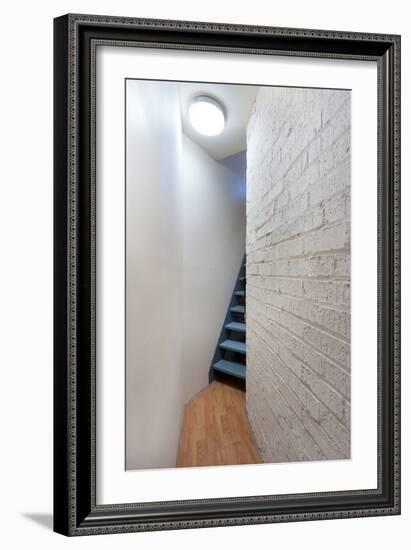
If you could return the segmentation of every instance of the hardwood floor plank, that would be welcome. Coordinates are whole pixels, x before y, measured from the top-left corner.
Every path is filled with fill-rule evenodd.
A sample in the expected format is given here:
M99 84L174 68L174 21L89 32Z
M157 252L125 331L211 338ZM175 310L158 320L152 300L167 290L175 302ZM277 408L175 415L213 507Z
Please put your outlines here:
M177 467L185 467L223 465L257 464L262 462L254 442L245 408L245 391L235 383L225 383L221 381L214 381L200 392L186 405L183 418L176 464Z

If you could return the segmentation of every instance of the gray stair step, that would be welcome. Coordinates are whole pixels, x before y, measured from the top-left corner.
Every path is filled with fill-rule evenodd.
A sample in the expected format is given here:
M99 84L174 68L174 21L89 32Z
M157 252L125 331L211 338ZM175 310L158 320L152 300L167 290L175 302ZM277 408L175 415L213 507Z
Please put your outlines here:
M238 305L230 308L230 311L234 313L238 313L243 314L245 313L245 306L243 305Z
M242 342L234 340L225 340L218 346L221 348L226 350L233 351L239 353L246 354L246 346L245 342Z
M227 324L226 323L225 328L228 330L244 333L246 332L246 325L245 323L235 322L231 322Z
M213 365L213 369L220 372L245 380L246 376L246 366L243 364L225 360L220 360Z
M235 296L244 297L245 297L245 291L241 290L237 291L234 292Z
M246 277L244 276L243 276L238 279L242 282L246 281Z

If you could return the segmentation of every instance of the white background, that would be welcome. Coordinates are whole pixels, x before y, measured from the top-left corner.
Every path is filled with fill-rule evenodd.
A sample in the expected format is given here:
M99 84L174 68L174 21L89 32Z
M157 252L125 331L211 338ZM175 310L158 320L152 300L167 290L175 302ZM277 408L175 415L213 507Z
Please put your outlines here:
M408 503L410 488L405 456L403 460L403 515L399 517L314 522L306 523L227 528L67 539L51 532L52 462L52 17L68 12L78 12L284 26L399 33L403 34L403 58L409 59L407 3L396 0L390 2L345 0L343 4L321 0L275 3L257 0L248 4L207 0L205 4L189 1L106 1L61 2L48 0L41 3L10 3L3 8L1 43L2 60L1 111L0 121L2 145L1 181L2 289L1 310L2 336L1 355L2 376L0 405L2 422L1 485L1 523L0 540L5 548L39 547L57 549L73 545L77 548L153 548L204 548L230 546L248 548L259 545L293 548L338 549L366 545L370 548L407 548L411 524ZM410 223L406 221L405 211L410 211L410 194L403 185L403 371L408 363L406 299L408 295L405 272L409 257L406 246ZM407 182L406 135L410 122L405 93L409 83L409 75L403 62L403 132L403 181ZM409 377L403 372L403 426L409 425L411 414L404 395L410 390ZM403 429L403 451L409 450L409 439Z

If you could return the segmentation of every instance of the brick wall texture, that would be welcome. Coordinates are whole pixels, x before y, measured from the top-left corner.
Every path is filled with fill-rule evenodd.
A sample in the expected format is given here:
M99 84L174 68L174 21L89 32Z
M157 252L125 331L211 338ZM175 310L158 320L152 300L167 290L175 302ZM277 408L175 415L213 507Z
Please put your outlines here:
M264 462L340 459L350 458L350 91L280 88L260 88L248 126L247 145L247 392L247 411L256 442Z

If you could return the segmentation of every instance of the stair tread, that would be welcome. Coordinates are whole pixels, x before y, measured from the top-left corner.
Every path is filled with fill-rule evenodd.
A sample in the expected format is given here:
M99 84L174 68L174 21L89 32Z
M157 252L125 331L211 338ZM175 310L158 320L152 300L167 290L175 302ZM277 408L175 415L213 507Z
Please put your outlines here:
M246 325L245 323L235 322L231 322L227 324L226 323L225 328L228 330L245 333L246 331Z
M245 313L245 306L243 305L238 305L230 308L230 311L236 313Z
M246 277L244 276L243 276L238 279L241 281L246 281Z
M213 365L214 369L220 372L226 373L238 378L245 379L246 377L246 365L239 363L222 359Z
M220 345L221 348L239 353L241 353L245 354L246 352L246 346L245 342L238 341L234 340L224 340Z
M234 292L235 296L239 296L244 297L245 295L245 291L241 290L237 291Z

